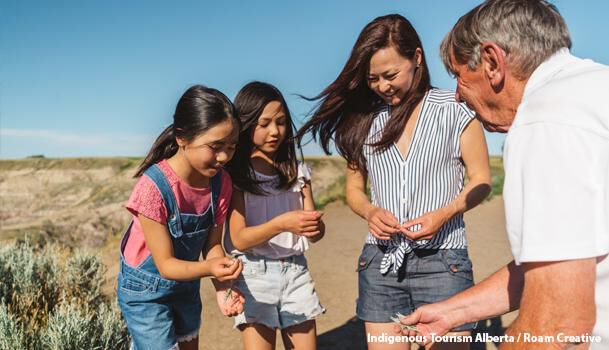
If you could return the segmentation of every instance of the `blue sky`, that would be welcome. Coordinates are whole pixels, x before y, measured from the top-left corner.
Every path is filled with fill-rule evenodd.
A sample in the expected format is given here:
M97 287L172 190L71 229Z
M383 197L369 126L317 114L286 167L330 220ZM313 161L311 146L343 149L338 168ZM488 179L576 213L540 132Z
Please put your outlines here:
M241 86L252 80L262 80L275 84L286 96L293 115L300 119L313 106L294 95L314 96L334 79L342 67L360 30L376 16L399 12L411 21L421 36L435 86L454 89L455 83L446 73L438 57L439 43L458 18L480 2L471 0L399 1L346 0L332 1L139 1L62 1L1 0L0 5L0 158L18 158L36 154L52 157L95 156L143 156L160 131L171 122L171 116L178 98L189 85L200 83L216 88L233 98ZM606 0L563 0L554 2L566 19L573 38L575 54L609 65L609 25L606 20L609 4ZM500 154L503 135L487 135L491 154ZM305 150L306 155L320 155L322 149L311 143Z

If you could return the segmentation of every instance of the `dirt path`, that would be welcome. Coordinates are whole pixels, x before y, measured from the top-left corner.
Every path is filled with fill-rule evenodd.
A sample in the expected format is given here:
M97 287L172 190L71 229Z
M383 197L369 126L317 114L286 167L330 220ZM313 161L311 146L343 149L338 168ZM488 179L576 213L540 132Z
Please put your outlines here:
M334 203L326 207L324 217L327 227L326 237L307 252L309 266L322 302L327 309L327 313L318 319L318 344L320 349L365 349L365 337L362 324L354 318L357 293L357 282L356 263L362 247L366 228L365 222L354 214L344 204ZM505 231L502 197L496 197L466 214L470 256L474 265L475 280L479 281L510 261L511 257ZM203 281L202 291L204 308L200 340L201 349L218 350L242 349L240 333L232 328L232 319L222 317L215 303L215 296L210 281ZM496 320L505 327L512 322L515 315L511 314ZM113 281L117 272L116 264L110 266L108 280ZM106 255L108 262L113 259L110 255ZM488 345L487 349L494 349L494 345ZM279 340L278 349L283 348Z
M327 233L324 239L312 247L307 253L310 269L315 281L317 290L322 301L328 312L317 320L319 349L351 349L366 348L362 324L355 319L355 301L357 297L357 282L356 263L362 247L366 228L365 222L354 214L344 205L335 203L326 207L324 218L327 226ZM502 198L497 197L466 214L470 254L474 265L476 282L483 279L511 260L511 255L505 232ZM242 349L240 333L232 328L232 320L220 317L219 312L214 304L203 302L207 307L204 311L204 324L201 331L201 349ZM204 283L203 292L204 300L215 300L210 283ZM502 322L504 327L513 321L514 315L503 316ZM278 349L284 349L279 343Z

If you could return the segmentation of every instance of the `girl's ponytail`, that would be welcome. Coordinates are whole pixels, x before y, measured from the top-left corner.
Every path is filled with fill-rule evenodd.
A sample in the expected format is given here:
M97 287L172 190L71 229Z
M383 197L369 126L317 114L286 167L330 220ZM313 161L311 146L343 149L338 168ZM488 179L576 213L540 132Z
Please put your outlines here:
M206 132L211 128L220 123L228 120L232 123L234 128L239 130L240 122L233 105L227 97L218 90L206 87L202 85L194 85L187 90L178 101L175 112L173 116L173 123L169 126L159 135L148 154L136 172L135 177L140 177L151 166L165 159L172 157L178 152L179 148L176 137L189 143L193 141L196 137Z
M171 124L159 135L145 158L139 167L134 177L141 177L148 168L164 159L170 158L171 156L175 155L178 150L178 146L174 134L174 125Z

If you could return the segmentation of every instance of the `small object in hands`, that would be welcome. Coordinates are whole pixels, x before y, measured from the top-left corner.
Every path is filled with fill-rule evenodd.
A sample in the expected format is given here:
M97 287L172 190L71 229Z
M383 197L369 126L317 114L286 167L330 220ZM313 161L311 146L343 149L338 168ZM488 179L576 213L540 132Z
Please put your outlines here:
M413 331L418 332L417 327L414 325L404 325L400 322L400 318L407 317L398 312L395 316L390 317L392 321L399 325L403 331L404 330Z
M231 286L226 290L225 295L224 302L226 303L232 296L232 287L233 283L231 280ZM233 265L236 261L237 260L235 256L231 254L229 256L231 259L231 263L230 265L226 265L224 266L229 267Z
M228 288L225 293L224 302L226 303L229 299L230 298L232 297L232 286Z
M236 258L231 254L232 255L229 255L230 260L231 258L231 263L227 265L224 266L226 267L230 267L236 262Z

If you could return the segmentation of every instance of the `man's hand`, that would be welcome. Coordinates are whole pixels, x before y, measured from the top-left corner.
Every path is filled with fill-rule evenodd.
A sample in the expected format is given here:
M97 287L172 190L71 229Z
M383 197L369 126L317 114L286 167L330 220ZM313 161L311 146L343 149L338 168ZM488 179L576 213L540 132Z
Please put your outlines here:
M417 309L411 314L400 319L402 325L412 325L416 326L416 331L407 329L403 329L400 325L396 325L394 329L396 333L406 336L418 336L424 339L424 342L418 344L425 345L431 342L431 336L432 332L436 336L442 336L458 325L452 324L449 311L445 309L441 303L423 305Z

